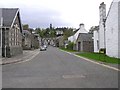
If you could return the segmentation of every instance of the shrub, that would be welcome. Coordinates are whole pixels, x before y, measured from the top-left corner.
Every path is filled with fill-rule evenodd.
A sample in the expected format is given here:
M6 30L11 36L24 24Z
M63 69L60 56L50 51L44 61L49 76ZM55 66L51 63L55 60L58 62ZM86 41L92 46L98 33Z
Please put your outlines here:
M72 42L71 42L67 45L67 49L73 50L74 43Z

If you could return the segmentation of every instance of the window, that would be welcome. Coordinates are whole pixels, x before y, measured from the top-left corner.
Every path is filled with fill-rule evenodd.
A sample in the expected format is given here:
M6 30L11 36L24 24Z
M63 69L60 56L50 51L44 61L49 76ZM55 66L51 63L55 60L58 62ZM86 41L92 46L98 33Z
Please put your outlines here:
M99 41L97 39L97 49L99 49Z

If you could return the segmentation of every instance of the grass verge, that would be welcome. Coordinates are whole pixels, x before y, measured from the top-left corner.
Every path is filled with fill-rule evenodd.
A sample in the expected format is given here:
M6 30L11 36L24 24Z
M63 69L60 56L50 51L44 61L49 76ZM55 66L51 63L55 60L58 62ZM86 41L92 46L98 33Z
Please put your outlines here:
M86 52L81 53L75 54L86 58L87 58L91 60L101 61L102 62L114 64L120 64L120 59L112 57L110 57L104 54L94 53ZM77 52L75 50L71 50L62 48L59 49L61 49L68 52Z
M98 61L109 63L116 64L120 64L120 59L116 58L110 57L104 54L94 53L90 53L84 52L86 53L77 54L77 55L85 57L89 59L92 59Z

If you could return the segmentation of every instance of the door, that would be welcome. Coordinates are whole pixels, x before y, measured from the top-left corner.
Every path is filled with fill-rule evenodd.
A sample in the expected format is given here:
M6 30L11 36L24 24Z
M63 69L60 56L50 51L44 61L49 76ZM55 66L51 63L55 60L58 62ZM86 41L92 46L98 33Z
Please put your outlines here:
M81 42L78 42L78 51L81 51Z

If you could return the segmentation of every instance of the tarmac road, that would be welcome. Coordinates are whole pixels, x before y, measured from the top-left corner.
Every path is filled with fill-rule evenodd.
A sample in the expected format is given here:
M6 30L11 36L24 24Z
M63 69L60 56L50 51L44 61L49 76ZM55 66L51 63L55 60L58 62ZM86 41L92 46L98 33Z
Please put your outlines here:
M118 71L113 70L87 61L80 58L61 51L58 49L54 47L48 47L47 51L40 51L38 55L31 60L30 61L14 64L3 65L2 70L2 82L3 88L118 88Z

